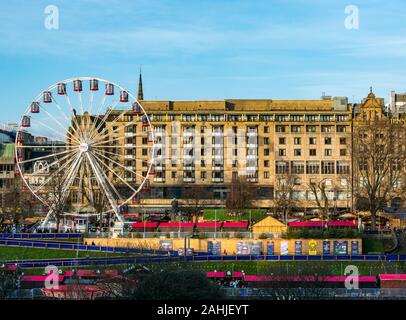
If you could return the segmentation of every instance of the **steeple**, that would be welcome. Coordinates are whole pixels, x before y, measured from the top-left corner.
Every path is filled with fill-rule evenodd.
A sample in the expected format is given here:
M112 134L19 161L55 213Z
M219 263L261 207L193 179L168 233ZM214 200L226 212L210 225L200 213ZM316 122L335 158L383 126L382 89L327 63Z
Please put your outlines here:
M144 100L143 93L142 77L141 66L140 67L139 81L138 88L138 94L137 98L140 102L140 100Z

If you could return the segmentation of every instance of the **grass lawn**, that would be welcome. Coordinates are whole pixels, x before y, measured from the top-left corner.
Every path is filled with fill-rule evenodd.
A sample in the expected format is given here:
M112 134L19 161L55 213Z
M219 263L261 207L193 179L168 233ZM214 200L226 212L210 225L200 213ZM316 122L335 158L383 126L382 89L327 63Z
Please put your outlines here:
M375 276L382 273L406 273L406 262L400 262L346 261L314 261L310 262L300 261L223 261L219 262L213 261L207 262L179 262L152 264L143 264L153 271L168 270L182 270L186 272L189 270L199 270L203 272L214 271L243 271L248 275L309 275L344 275L345 268L349 265L358 267L359 275ZM112 269L125 269L129 265L108 265L104 266L80 266L79 269L91 269L95 270ZM44 268L25 268L24 273L28 275L32 275L43 274ZM73 267L61 267L62 270L71 270Z
M0 261L15 260L29 260L36 259L71 258L76 258L78 252L78 257L82 258L85 257L104 257L123 256L123 254L113 253L108 252L84 251L68 250L52 249L38 248L20 247L4 246L0 246Z
M204 220L207 221L214 221L216 217L217 221L234 221L249 220L250 218L250 210L251 212L251 219L255 221L256 222L266 217L266 210L264 209L247 209L243 210L243 214L240 216L233 216L229 215L227 210L225 209L205 209L204 212Z
M364 238L362 239L363 253L365 254L372 253L376 253L380 252L384 253L386 249L390 248L392 245L393 241L390 239L380 239L368 238Z
M349 265L357 266L360 275L370 275L374 276L383 273L406 273L406 262L393 262L353 261L314 261L310 262L302 261L221 261L208 261L210 262L176 263L172 263L172 267L184 269L207 271L243 271L247 274L252 275L258 275L262 274L267 275L273 274L290 275L296 275L303 274L312 275L316 274L321 275L344 275L345 268ZM162 267L158 265L151 265L152 269Z

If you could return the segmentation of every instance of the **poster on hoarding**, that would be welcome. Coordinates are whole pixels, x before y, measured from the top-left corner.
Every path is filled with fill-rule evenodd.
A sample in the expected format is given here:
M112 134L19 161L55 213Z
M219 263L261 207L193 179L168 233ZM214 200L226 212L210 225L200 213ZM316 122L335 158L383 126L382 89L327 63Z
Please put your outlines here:
M317 255L317 241L315 240L309 240L308 246L309 254L310 255Z
M262 241L255 242L249 241L241 241L237 242L237 255L260 255L262 252Z
M351 254L354 255L358 255L359 253L359 246L358 241L351 241Z
M288 255L289 253L289 242L287 241L281 241L280 246L281 249L279 250L281 251L280 254L283 255Z
M274 241L268 241L267 244L267 255L274 255Z
M262 253L262 241L258 241L256 242L250 242L249 245L250 250L249 250L251 255L261 255Z
M339 255L343 255L348 254L348 241L334 241L334 254Z
M194 251L193 248L186 248L186 256L192 256L194 255ZM183 248L179 248L178 251L178 256L184 256L185 254L184 250Z
M323 255L330 255L331 250L330 241L323 241Z
M160 250L173 250L173 240L160 240Z
M262 241L254 242L239 241L238 243L237 241L237 252L236 250L237 255L260 255L262 251Z
M207 249L208 253L212 253L211 254L216 256L220 256L222 252L221 251L221 241L208 241L207 245Z
M302 241L298 240L296 241L295 242L295 255L302 255Z

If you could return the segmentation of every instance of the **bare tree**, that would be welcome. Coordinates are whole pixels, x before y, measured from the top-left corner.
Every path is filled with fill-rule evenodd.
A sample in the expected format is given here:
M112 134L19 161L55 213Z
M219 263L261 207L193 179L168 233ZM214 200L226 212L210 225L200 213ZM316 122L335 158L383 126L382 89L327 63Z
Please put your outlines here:
M357 203L363 198L371 214L371 227L374 231L376 227L376 216L378 211L383 209L392 199L403 194L405 190L406 177L405 172L406 150L406 133L404 124L400 123L388 118L381 119L373 119L357 125L354 130L352 151L353 155L354 166L352 184L353 182L353 194Z
M233 176L231 183L227 187L227 191L226 207L228 210L235 211L242 213L243 210L252 206L252 200L255 195L256 188L248 181L246 176L241 176L235 177Z
M209 198L210 195L206 188L201 186L195 185L186 189L183 198L184 198L183 202L184 206L183 210L187 215L188 221L192 221L193 217L195 217L199 215L204 206L205 200Z
M22 184L20 179L15 178L10 181L10 183L7 187L7 190L3 193L2 198L2 214L1 220L9 219L14 223L18 223L19 219L26 216L28 213L28 205L30 196L28 192L21 191Z
M52 217L55 221L56 227L56 232L60 232L59 231L60 222L63 217L65 212L69 209L70 205L69 190L65 191L66 184L65 173L56 171L52 176L52 178L48 184L46 190L44 190L44 195L47 202L52 213Z
M323 220L329 220L332 206L330 197L327 195L331 192L336 192L336 188L333 186L328 186L326 182L328 179L324 178L318 181L313 181L308 184L308 186L313 195L315 203L318 209L320 214L320 218Z
M275 188L275 197L274 202L276 211L281 214L284 222L286 225L288 218L289 214L296 203L294 199L293 195L295 188L295 181L297 178L297 176L290 174L286 173L286 174L281 175L276 179Z

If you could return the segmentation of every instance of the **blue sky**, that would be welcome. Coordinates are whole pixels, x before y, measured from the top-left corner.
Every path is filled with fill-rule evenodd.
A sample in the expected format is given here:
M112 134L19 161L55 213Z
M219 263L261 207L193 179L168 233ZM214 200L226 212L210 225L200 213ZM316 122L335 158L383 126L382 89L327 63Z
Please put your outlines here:
M114 81L134 92L137 87L139 64L143 66L144 93L146 99L218 99L233 98L318 99L322 92L335 96L348 96L351 101L358 101L366 95L371 85L378 95L386 98L391 90L406 91L406 5L404 1L376 1L274 0L118 0L26 1L19 0L2 2L0 13L0 122L16 122L31 100L46 87L60 80L77 76L96 76ZM45 7L51 4L59 8L60 21L59 30L48 30L44 27ZM359 30L347 30L344 26L346 5L356 5L359 9Z

